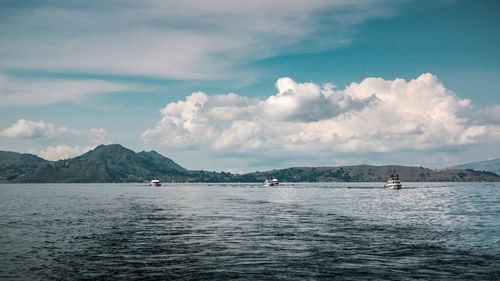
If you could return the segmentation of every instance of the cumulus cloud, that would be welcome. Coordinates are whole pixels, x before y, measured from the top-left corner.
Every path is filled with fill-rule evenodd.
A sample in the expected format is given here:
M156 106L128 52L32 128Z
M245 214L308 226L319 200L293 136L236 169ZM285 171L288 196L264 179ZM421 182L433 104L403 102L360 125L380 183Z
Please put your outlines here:
M366 78L360 83L353 83L338 91L333 84L318 85L313 83L298 83L289 78L281 78L276 83L277 94L263 99L249 98L230 93L226 95L207 95L201 92L195 92L182 101L169 104L161 110L162 118L155 127L142 132L142 137L147 141L160 143L167 148L202 150L206 151L259 154L272 153L276 154L366 152L387 152L405 149L426 149L473 144L500 139L500 124L477 123L469 116L474 109L469 100L460 98L441 83L436 76L426 73L410 81L402 79L386 80L379 78Z
M86 152L95 148L97 146L88 146L84 147L78 146L60 145L55 146L47 146L46 149L41 151L37 154L42 158L55 161L57 160L66 159L78 156Z
M31 148L29 153L34 153L39 155L43 158L50 160L55 160L69 158L83 153L91 149L100 144L108 144L112 142L108 139L107 131L103 128L93 128L86 130L71 129L66 127L57 127L54 123L41 120L39 121L32 121L23 119L19 119L17 122L0 132L0 136L20 141ZM67 144L61 145L46 145L60 142L63 141ZM44 150L39 151L40 147L46 147ZM74 145L83 143L86 145Z
M132 87L116 83L113 83L95 79L82 80L66 79L62 80L58 79L13 79L5 75L0 75L0 106L18 106L45 105L65 101L76 101L87 95L95 93L114 92L123 91L132 89Z
M28 139L49 139L53 138L58 137L65 134L71 133L69 129L65 127L61 127L57 128L54 124L50 122L40 121L36 122L22 119L19 119L16 123L2 131L1 135L11 138Z
M38 121L32 121L23 119L19 119L16 123L0 132L0 136L14 139L21 140L26 144L32 147L29 152L38 155L43 158L49 160L56 160L65 159L77 156L95 148L99 144L110 143L107 135L107 131L103 128L92 128L88 130L80 130L70 129L66 127L58 127L51 122L47 122L42 120ZM74 143L91 143L91 145L73 145L69 144L55 145L49 145L44 148L46 149L38 150L41 145L45 146L48 143L60 142L62 140L68 141Z

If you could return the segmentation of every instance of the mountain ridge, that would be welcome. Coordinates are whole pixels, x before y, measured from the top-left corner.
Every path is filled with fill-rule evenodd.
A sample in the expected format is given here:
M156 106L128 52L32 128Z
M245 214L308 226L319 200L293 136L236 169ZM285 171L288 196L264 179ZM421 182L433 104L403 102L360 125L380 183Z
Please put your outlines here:
M174 174L186 170L170 159L147 152L137 153L118 144L113 144L109 145L101 145L79 156L73 158L55 161L49 161L30 154L20 154L16 155L15 152L3 152L0 155L0 181L5 182L137 182L147 180L157 175L167 173ZM31 158L38 160L33 162L28 161L23 162L19 160L23 158Z
M450 170L435 170L422 167L391 165L378 166L364 165L324 167L294 167L283 169L242 174L196 170L188 170L179 165L169 158L163 156L155 151L142 151L137 153L118 144L102 145L79 156L69 159L54 161L45 160L35 155L4 151L0 151L0 183L57 183L128 182L142 182L149 181L153 178L158 178L164 182L261 182L270 177L276 177L283 182L384 182L392 174L399 174L405 182L447 181L455 182L460 181L500 181L500 176L492 172L456 169Z
M385 182L391 174L398 174L404 182L463 182L486 181L500 181L500 176L493 173L485 171L463 170L458 169L452 170L428 169L430 168L395 165L388 165L376 166L363 164L364 165L322 167L294 167L270 171L249 173L245 176L252 176L260 180L264 180L269 177L276 177L279 179L286 179L293 182Z
M487 171L493 172L497 174L498 175L500 175L500 158L496 158L496 159L480 161L466 163L450 167L449 169L469 169Z

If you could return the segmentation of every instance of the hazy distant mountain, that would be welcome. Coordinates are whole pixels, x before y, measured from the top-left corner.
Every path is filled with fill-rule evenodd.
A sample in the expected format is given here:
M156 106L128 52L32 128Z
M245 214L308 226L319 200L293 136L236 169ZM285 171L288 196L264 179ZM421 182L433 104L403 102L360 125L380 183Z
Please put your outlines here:
M458 165L451 167L451 169L470 169L482 171L488 171L493 172L499 175L500 175L500 158L484 161L474 162Z
M48 161L34 155L0 151L0 182L20 183L25 182L38 182L42 183L55 182L142 182L157 178L164 182L262 182L269 177L276 177L283 182L358 182L362 181L379 182L385 182L391 174L399 174L402 180L407 182L414 181L500 181L500 176L490 172L467 170L434 170L418 167L394 166L371 166L367 165L332 167L300 167L244 174L240 175L231 173L187 170L170 159L165 157L154 151L137 153L118 144L102 145L80 156L70 159L55 161Z

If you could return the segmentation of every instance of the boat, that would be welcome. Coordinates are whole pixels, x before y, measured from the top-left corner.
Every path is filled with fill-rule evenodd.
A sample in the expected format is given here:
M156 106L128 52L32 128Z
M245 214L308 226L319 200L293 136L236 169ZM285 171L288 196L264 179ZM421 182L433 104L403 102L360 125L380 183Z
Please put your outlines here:
M264 186L274 186L279 185L279 181L275 178L271 178L273 179L266 179L264 182Z
M149 185L152 186L161 186L161 184L159 180L158 179L155 179L151 180L151 181Z
M390 178L384 186L385 188L392 189L401 189L402 187L402 185L399 178L399 175L393 176L395 175L391 175Z

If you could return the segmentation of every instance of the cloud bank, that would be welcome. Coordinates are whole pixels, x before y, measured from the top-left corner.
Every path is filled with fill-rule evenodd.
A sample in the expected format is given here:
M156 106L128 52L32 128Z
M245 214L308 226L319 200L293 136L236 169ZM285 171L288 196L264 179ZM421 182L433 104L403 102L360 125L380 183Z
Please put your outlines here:
M95 79L29 79L13 79L8 76L0 74L0 106L21 106L46 105L64 101L76 101L88 95L96 93L105 93L123 91L134 89L134 87Z
M473 118L477 113L469 99L461 99L443 85L436 76L426 73L411 81L401 79L389 80L378 78L366 78L360 83L353 83L338 91L333 84L298 83L289 78L281 78L276 83L277 94L265 98L248 98L232 93L224 95L207 95L201 92L195 92L182 101L168 104L161 110L162 118L155 127L142 132L142 136L145 141L159 144L166 148L207 151L221 154L230 153L241 153L253 155L316 155L320 154L386 152L401 150L421 150L465 145L500 140L500 124L481 122ZM484 113L493 117L497 115L498 107L491 107Z
M4 24L0 26L0 32L4 39L0 45L0 60L4 69L48 71L63 72L149 76L178 79L196 79L235 76L235 67L249 62L279 54L330 49L350 42L349 28L370 19L393 15L397 1L379 0L350 1L344 0L276 1L241 1L219 0L212 1L190 0L183 1L157 0L135 1L130 0L108 1L85 1L72 6L63 1L50 0L32 2L27 5L13 5L2 3Z
M366 0L354 2L345 0L277 1L240 1L218 0L211 1L191 0L182 1L164 0L135 1L131 0L105 1L90 0L73 5L57 0L29 1L21 5L0 1L1 20L0 31L2 41L0 45L0 106L33 106L53 104L64 101L74 102L90 94L137 90L129 85L103 81L115 77L153 78L183 80L196 80L207 79L231 81L246 85L259 75L241 66L278 55L320 51L346 45L351 39L353 26L371 19L393 15L399 4L392 0ZM104 79L72 79L59 74L68 74L72 77L85 77L89 75Z
M108 137L107 132L104 128L91 128L88 130L82 130L72 129L65 127L57 127L54 123L41 120L35 121L20 119L18 121L0 132L0 137L11 139L23 143L30 148L28 149L29 153L36 154L45 159L50 160L57 160L71 158L82 154L94 148L99 144L107 144L111 143ZM84 145L79 145L74 143L84 143ZM54 145L54 143L61 143L65 143ZM46 147L41 150L40 147Z
M53 123L41 120L37 122L21 119L19 119L16 123L9 127L3 130L1 133L2 136L10 138L27 139L46 140L51 139L65 135L71 133L67 127L61 127L57 128Z
M90 146L82 147L77 145L72 147L68 145L59 145L55 146L47 146L46 149L36 153L42 158L53 161L75 157L87 152L88 151L93 149L97 146Z

